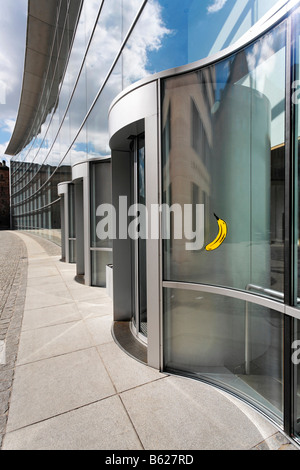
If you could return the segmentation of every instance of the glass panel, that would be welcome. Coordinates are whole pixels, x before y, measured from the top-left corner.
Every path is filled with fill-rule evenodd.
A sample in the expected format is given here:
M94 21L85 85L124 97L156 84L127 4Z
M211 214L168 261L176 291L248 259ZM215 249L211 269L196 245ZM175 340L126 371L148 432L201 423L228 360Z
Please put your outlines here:
M147 337L147 286L146 269L147 265L146 248L146 239L140 238L137 240L138 245L138 253L139 295L139 330L143 335ZM144 137L139 137L138 142L138 204L146 205L145 171L145 146Z
M102 220L107 221L108 214L106 211L101 220L97 214L97 210L100 205L105 204L111 204L112 197L111 166L110 162L91 163L90 167L91 189L91 211L90 215L91 219L91 247L112 248L112 239L107 231L110 228L105 225L104 230L107 235L107 239L100 239L97 235L97 224Z
M85 51L86 45L86 31L91 22L92 21L87 21L86 8L86 4L90 4L92 2L84 2L77 27L67 69L62 86L60 91L59 102L60 123L61 123L65 113L71 92L75 84L76 79L80 69ZM72 39L73 29L78 13L77 1L75 2L71 1L69 7L68 26L68 38L69 44Z
M294 109L294 114L293 112L294 120L293 145L295 168L294 176L295 178L295 209L294 213L295 215L294 232L295 230L294 263L295 268L294 277L297 285L295 290L297 294L297 301L295 298L295 302L300 309L300 270L299 259L300 235L300 194L299 177L300 167L299 163L300 153L300 64L300 8L294 14L292 20L292 31L294 31L294 54L293 56L294 60L293 69L294 73L292 87L292 102Z
M299 174L300 169L299 160L300 118L299 114L300 108L300 34L300 8L294 14L292 18L292 30L294 33L293 43L294 47L294 55L293 53L294 65L293 69L294 73L292 88L292 104L294 108L294 120L293 145L295 168L294 176L295 178L295 184L294 231L295 235L294 254L294 273L291 273L291 280L295 279L295 303L300 309L300 274L299 257L300 235L300 213L299 215L300 201ZM293 350L292 360L294 365L294 382L293 393L294 413L293 420L294 434L300 439L300 356L299 352L300 348L300 321L294 320L294 334L292 346Z
M242 0L230 1L168 0L149 0L126 46L123 54L124 72L124 87L150 74L171 68L184 65L207 57L229 46L235 42L244 34L271 8L276 4L278 0Z
M285 43L286 27L283 23L248 48L216 64L198 71L165 80L163 95L163 196L165 204L179 208L172 218L165 214L164 220L166 227L170 227L170 239L164 243L164 276L166 280L181 281L219 285L271 295L282 301L283 281L284 229L284 177L285 101ZM196 234L188 236L196 222L188 225L189 219L185 217L186 204L191 206L195 216L195 203L204 206L204 219L198 217ZM221 221L225 221L228 230L227 237L222 245L212 251L205 250L216 237Z
M87 112L86 91L86 69L84 65L77 85L68 111L69 121L64 121L63 128L67 125L67 132L69 129L70 135L70 141L65 141L65 145L69 146L72 142L76 135L85 117ZM87 139L83 138L82 140L84 141Z
M112 264L112 251L91 251L92 278L92 286L105 287L106 285L106 266Z
M75 230L75 189L73 184L69 184L68 187L69 206L68 211L69 209L69 238L74 238L76 237Z
M69 184L68 187L68 200L69 204L68 209L69 222L68 220L69 226L69 262L71 263L75 263L76 261L76 244L75 221L75 189L73 184Z
M86 124L85 124L80 131L69 152L68 153L68 158L70 158L70 164L73 166L75 163L84 161L87 157L87 128Z
M293 431L296 436L300 439L300 320L294 320L294 332L292 346L292 362L294 367L293 386L291 390L292 396L293 394L292 401L294 406L293 421Z
M98 99L93 108L86 122L87 132L87 149L89 158L96 158L104 156L110 156L111 152L109 145L108 119L107 119L109 108L113 99L121 90L121 62L119 61L114 68Z
M104 80L120 48L122 40L122 0L110 0L109 2L105 1L100 16L86 59L87 89L87 102L88 110L91 105L103 83Z
M145 139L143 134L133 139L131 144L132 152L132 173L131 196L131 206L135 205L136 209L131 215L135 220L137 224L132 227L131 250L131 260L132 292L131 290L133 311L132 320L138 334L140 333L147 338L147 286L146 267L147 263L146 254L146 246L147 248L145 220L141 212L139 205L146 206L145 169Z
M178 289L164 289L164 366L166 371L181 372L194 378L203 379L226 388L251 402L278 421L282 421L283 409L283 315L270 309L228 297Z
M76 240L69 240L69 262L72 263L76 263Z

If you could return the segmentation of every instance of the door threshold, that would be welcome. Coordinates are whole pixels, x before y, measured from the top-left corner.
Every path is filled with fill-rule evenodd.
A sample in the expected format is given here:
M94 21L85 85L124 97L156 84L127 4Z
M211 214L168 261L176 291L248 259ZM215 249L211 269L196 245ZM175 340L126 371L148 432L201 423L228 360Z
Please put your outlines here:
M127 322L114 322L112 328L112 335L115 341L124 352L133 358L142 363L147 365L147 347L135 338L131 331L130 322L126 321Z
M75 277L75 281L79 283L84 285L85 283L85 279L84 275L78 275L78 273Z

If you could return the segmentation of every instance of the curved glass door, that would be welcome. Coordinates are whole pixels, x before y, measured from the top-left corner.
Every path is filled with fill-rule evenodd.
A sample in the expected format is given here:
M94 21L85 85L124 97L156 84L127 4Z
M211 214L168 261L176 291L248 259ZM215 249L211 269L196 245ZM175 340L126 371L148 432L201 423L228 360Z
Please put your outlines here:
M164 311L164 370L184 374L217 384L252 402L279 423L283 421L285 375L283 364L285 331L282 302L284 297L285 227L285 159L287 22L283 21L255 42L215 63L196 70L164 79L162 89L162 139L163 159L162 178L164 202L182 207L204 205L204 242L200 249L196 243L193 251L186 249L187 238L179 239L169 220L162 221L171 225L171 239L163 241ZM209 249L218 234L217 217L227 224L227 236L213 250Z

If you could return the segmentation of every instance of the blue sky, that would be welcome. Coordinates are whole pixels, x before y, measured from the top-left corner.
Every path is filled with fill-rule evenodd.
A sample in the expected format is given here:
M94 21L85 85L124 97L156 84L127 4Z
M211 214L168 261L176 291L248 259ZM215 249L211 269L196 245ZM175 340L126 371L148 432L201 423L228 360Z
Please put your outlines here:
M162 10L162 19L166 27L174 33L164 37L162 49L166 50L165 55L162 50L157 55L154 51L155 58L150 55L149 62L153 62L158 70L163 70L192 62L207 57L216 38L225 21L237 0L200 0L196 1L188 0L159 0ZM173 58L169 51L176 51Z

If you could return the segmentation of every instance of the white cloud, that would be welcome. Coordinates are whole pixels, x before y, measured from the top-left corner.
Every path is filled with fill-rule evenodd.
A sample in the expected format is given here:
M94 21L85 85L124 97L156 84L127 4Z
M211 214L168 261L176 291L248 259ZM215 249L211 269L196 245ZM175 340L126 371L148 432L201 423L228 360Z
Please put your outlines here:
M3 131L12 134L13 131L15 126L16 119L6 119L4 120Z
M8 138L7 133L12 133L15 121L18 111L22 83L26 40L27 8L27 0L1 0L0 33L0 42L1 46L0 51L0 142L2 142L0 149L0 156L1 160L8 143L2 144Z
M152 51L156 51L161 48L163 39L168 35L172 35L173 31L166 28L162 19L162 9L160 5L156 0L152 0L147 6L142 14L129 42L126 46L123 55L123 63L124 83L126 87L135 81L145 77L151 73L147 70L148 62L148 53Z
M0 42L1 46L0 53L0 82L5 89L5 106L0 106L0 118L15 118L18 110L23 75L24 57L25 53L27 13L26 14L27 0L1 0L0 35Z
M0 104L3 105L6 103L6 85L1 79L0 84Z
M219 11L224 7L227 2L227 0L214 0L212 4L209 6L207 8L208 13L215 13Z

